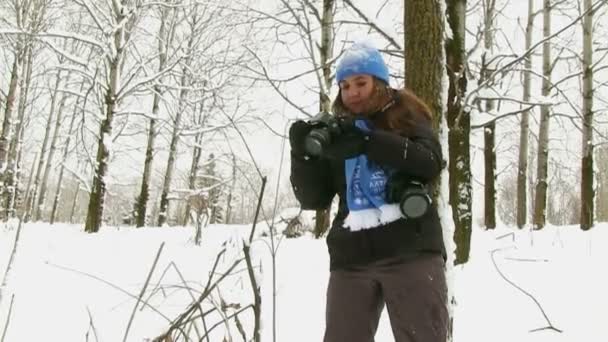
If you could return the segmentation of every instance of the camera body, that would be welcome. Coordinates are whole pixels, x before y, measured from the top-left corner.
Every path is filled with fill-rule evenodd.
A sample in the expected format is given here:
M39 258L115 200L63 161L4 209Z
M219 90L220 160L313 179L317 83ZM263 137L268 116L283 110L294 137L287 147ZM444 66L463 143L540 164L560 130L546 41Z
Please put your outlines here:
M325 112L320 112L307 122L313 127L306 137L304 143L304 148L307 154L314 156L320 156L325 148L331 144L333 138L341 133L341 130L337 118L332 114Z
M401 173L396 173L392 175L387 183L387 198L390 203L398 203L401 212L406 219L417 219L427 214L432 204L432 200L426 187L423 183L412 179L408 176L404 175Z

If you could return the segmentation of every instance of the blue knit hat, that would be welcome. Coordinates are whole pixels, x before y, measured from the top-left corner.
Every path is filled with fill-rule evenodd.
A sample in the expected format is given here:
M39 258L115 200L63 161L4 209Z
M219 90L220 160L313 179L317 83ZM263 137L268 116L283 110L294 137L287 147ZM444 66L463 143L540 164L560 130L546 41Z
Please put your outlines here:
M365 74L374 76L383 81L389 84L389 74L388 69L379 51L375 48L368 44L362 43L355 43L345 51L337 67L336 74L336 80L338 84L345 79L350 76L358 74Z

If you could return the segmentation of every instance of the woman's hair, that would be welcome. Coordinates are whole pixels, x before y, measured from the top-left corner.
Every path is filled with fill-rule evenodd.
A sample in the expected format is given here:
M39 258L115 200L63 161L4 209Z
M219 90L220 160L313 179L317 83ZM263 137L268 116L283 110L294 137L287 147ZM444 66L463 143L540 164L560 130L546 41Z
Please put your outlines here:
M424 125L431 126L432 114L428 106L409 89L396 90L392 88L383 81L373 77L374 88L370 99L371 103L369 108L371 108L370 116L374 125L379 128L407 135L411 134L417 125ZM339 91L332 105L332 110L335 116L352 116L353 114L346 107L342 101L341 92ZM383 112L381 112L382 108L388 104L392 99L396 102Z

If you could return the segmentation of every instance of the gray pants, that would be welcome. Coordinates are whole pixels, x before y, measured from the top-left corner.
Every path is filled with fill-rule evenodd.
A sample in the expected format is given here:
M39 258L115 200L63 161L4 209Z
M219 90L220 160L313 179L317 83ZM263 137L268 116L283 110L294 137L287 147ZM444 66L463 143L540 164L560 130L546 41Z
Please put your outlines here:
M444 269L444 262L442 256L430 254L402 260L388 260L360 267L331 271L327 293L325 342L373 342L382 310L386 304L391 325L396 342L445 342L447 337L448 318L447 305L447 290Z

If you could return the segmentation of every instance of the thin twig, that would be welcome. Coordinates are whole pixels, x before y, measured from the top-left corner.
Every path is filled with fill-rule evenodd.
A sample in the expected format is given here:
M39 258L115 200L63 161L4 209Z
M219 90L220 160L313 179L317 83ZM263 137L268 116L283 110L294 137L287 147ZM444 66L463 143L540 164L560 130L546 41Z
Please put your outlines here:
M493 263L496 270L503 279L508 283L517 289L532 300L540 310L548 325L547 327L540 328L529 331L531 332L548 329L556 331L562 334L562 330L555 328L549 319L547 315L541 305L535 297L528 292L506 277L502 272L497 265L494 255L497 251L501 251L505 248L501 249L496 249L491 252L491 258Z
M149 272L146 280L141 290L134 307L129 320L128 324L126 328L124 337L123 342L127 341L128 334L138 306L141 301L142 303L142 298L145 292L150 280L153 273L155 269L161 253L164 246L165 242L162 242L157 252L155 259L151 268Z
M251 305L251 304L247 306L234 313L227 317L227 319L229 319L238 315L248 309L252 307L253 305ZM224 321L222 320L213 325L209 330L209 332L213 331L216 327L224 323ZM205 336L204 336L198 341L203 341L203 338L207 337Z
M93 319L90 311L87 305L87 312L89 317L89 330L87 332L87 342L88 340L88 335L89 331L90 330L92 329L95 339L95 341L99 342Z
M63 266L46 262L47 265L51 266L67 271L79 274L94 279L103 283L123 293L132 298L137 299L138 297L123 289L116 285L111 283L108 281L91 274L81 271L73 269ZM158 314L169 322L171 322L171 319L165 315L153 306L146 301L142 299L142 303Z

